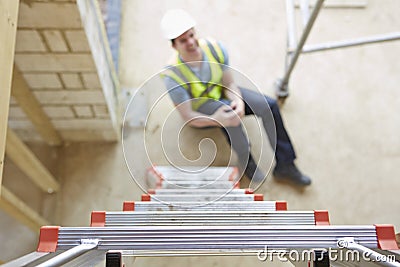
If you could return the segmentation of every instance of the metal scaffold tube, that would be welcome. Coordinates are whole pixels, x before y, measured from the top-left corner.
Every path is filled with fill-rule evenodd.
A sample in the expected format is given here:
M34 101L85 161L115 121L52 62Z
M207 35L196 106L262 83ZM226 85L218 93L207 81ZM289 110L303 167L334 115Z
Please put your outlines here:
M376 43L392 41L400 40L400 32L393 32L395 33L390 33L361 38L350 40L346 40L320 44L312 45L305 46L303 50L302 49L302 53L309 53L322 51L335 49L342 48L357 46Z
M302 15L302 21L304 26L306 26L310 16L309 7L309 1L307 0L300 0L300 7Z
M316 19L323 4L324 0L319 0L316 4L306 25L298 44L297 45L296 49L291 57L289 64L282 79L277 80L275 85L276 87L276 92L278 96L283 98L288 96L288 82L291 74L296 64L300 54L307 39L314 23Z
M297 42L296 38L295 23L295 15L294 0L286 0L287 23L288 31L288 43L289 49L294 49L296 46L296 42Z
M299 0L304 28L302 35L296 46L294 0L286 0L287 26L288 35L286 59L285 60L285 72L283 78L277 79L274 85L276 94L282 103L289 94L288 86L290 77L293 70L301 53L305 54L310 53L329 50L358 46L377 43L400 40L400 32L395 32L352 39L309 45L306 46L305 43L322 6L325 0L318 0L315 5L311 15L309 13L309 4L308 0Z

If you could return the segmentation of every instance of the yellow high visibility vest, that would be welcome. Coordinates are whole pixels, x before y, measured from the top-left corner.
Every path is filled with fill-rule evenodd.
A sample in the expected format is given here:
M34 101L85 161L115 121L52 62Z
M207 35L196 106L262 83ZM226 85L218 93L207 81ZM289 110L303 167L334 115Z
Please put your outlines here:
M161 74L163 76L167 76L171 78L188 91L192 99L192 108L196 110L209 99L219 100L222 95L222 85L221 87L223 72L221 65L225 63L225 59L221 48L215 40L211 39L199 39L199 46L204 52L208 59L211 75L210 81L203 81L193 73L193 71L183 62L181 60L178 54L176 56L176 63L172 65Z

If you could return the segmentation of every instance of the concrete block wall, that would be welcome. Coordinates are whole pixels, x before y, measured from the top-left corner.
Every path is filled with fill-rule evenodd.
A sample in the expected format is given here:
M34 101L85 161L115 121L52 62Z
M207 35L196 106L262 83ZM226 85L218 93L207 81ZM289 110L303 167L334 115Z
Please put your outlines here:
M22 1L20 6L17 36L16 40L15 61L28 85L57 129L65 140L72 141L106 140L111 141L118 139L117 127L115 123L118 103L108 103L110 98L107 91L117 86L108 78L110 70L109 63L103 57L102 62L95 62L95 57L101 57L100 53L102 48L99 37L94 41L101 46L94 50L90 48L89 39L94 37L93 33L88 39L76 1ZM40 137L34 130L33 126L29 121L15 101L11 101L10 106L9 125L26 141L41 141Z

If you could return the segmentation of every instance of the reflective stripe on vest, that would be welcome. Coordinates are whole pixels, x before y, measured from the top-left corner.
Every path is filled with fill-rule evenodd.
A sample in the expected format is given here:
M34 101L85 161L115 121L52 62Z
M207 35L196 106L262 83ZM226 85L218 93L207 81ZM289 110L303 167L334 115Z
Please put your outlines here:
M166 70L162 74L162 76L167 76L171 78L180 85L184 87L189 93L192 99L192 108L196 110L209 99L220 100L222 93L222 89L221 84L223 73L222 69L219 63L224 64L225 59L222 50L215 40L209 39L205 40L200 38L199 45L207 57L208 59L211 75L210 81L203 81L193 73L193 72L186 64L182 62L177 54L176 64Z

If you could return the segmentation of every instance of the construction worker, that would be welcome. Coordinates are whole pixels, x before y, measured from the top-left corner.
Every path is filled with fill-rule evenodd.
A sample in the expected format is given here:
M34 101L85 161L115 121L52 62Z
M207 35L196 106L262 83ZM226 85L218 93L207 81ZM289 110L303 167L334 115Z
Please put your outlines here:
M311 184L311 179L300 172L294 163L296 155L283 123L278 106L276 101L255 91L239 87L235 84L232 72L229 66L229 59L227 51L221 43L210 39L198 39L194 27L197 23L186 11L179 9L173 9L166 12L161 21L161 29L165 38L171 41L172 47L177 51L177 55L162 74L169 95L183 119L191 126L199 128L212 127L220 127L238 157L240 170L255 183L261 182L266 175L258 168L250 152L250 144L243 130L241 123L241 117L248 115L255 115L261 118L265 129L268 135L271 145L276 148L275 154L276 164L273 172L274 178L278 181L290 182L296 185L305 186ZM273 137L275 133L274 122L276 127L276 139ZM271 120L267 115L272 113Z

